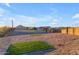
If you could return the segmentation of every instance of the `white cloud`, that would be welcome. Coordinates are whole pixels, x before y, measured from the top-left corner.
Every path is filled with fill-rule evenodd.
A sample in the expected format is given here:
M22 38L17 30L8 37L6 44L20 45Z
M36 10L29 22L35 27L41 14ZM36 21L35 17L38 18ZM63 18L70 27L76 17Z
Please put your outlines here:
M13 17L7 17L7 16L2 19L4 21L12 22L8 20L14 19L12 20L14 20L14 24L15 26L19 25L30 26L45 26L43 25L51 26L55 26L53 25L57 26L59 21L57 17L57 19L55 18L51 15L47 15L39 17L35 17L22 15L13 15ZM2 14L1 12L0 14L3 15L7 13L9 12L6 12L6 10L0 8L0 13L2 10Z
M10 7L10 3L8 3L4 4L8 7Z
M9 17L9 20L12 21L12 20L15 21L15 18L13 17Z
M21 15L17 15L13 18L15 18L15 21L17 25L21 25L20 24L24 25L25 23L25 26L41 26L48 25L49 26L50 25L51 27L52 23L54 25L58 23L58 19L54 19L52 16L48 15L41 17L34 17ZM41 25L39 25L39 24L40 24Z
M56 22L52 22L51 25L57 25L57 23Z
M44 22L42 21L48 21L52 20L53 17L52 16L48 16L38 17L26 16L22 15L18 15L17 14L16 19L17 17L21 19L26 19L27 21L38 22L42 22L40 21Z
M58 19L53 19L53 22L58 22Z
M57 27L59 23L58 19L54 19L48 24L53 27Z
M79 20L75 20L74 23L75 24L79 24Z
M70 24L74 26L74 27L78 26L79 28L79 20L74 20L72 24Z
M75 14L72 18L73 19L79 19L79 13Z
M14 20L14 26L21 25L28 26L57 26L58 24L58 20L56 19L52 19L48 17L40 17L40 18L28 16L18 16L14 17L6 18L1 19L3 22L8 21L10 23L12 22L8 20L14 19L12 20ZM40 24L41 25L39 25L39 24Z
M14 18L15 26L20 25L28 26L32 26L37 22L36 18L28 16L20 15L16 15ZM12 19L12 18L11 17L11 19Z
M71 18L74 19L72 23L73 26L79 26L79 13L76 14Z

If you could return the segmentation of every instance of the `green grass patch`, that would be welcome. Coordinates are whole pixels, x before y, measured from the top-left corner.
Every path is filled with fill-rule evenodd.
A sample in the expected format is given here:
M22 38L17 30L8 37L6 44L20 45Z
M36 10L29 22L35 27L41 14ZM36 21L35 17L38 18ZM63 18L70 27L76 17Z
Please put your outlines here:
M53 48L54 48L54 47L50 45L45 42L41 41L33 41L29 42L23 42L15 43L11 45L10 46L7 51L8 53L6 54L11 55L18 55L31 52L36 51L40 51L47 50Z

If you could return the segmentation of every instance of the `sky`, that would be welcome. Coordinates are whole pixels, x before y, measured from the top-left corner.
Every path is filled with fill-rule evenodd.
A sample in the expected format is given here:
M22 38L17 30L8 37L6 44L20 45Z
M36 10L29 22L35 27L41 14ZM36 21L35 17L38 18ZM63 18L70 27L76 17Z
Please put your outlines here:
M44 26L59 27L70 27L79 26L79 3L0 3L0 26L11 26L11 22L13 19L14 25L15 26L21 25L25 26L29 26L36 27Z

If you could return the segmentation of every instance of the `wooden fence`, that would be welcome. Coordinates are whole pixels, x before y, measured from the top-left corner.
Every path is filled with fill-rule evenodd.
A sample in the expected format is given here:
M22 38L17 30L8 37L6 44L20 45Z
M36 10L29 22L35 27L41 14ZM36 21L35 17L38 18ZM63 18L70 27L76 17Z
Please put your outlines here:
M79 35L79 27L73 27L75 28L72 27L70 28L66 27L68 28L63 28L61 29L61 33L65 34L74 35Z

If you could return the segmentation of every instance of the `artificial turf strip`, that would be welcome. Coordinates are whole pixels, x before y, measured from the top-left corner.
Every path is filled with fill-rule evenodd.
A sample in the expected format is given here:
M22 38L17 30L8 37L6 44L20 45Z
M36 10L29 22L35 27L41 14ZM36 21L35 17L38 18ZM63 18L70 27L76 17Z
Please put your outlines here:
M41 41L33 41L29 42L23 42L15 43L11 45L10 46L7 51L8 53L6 54L13 55L18 55L31 52L36 51L40 51L47 50L51 48L55 48L53 46L49 45L45 42Z

